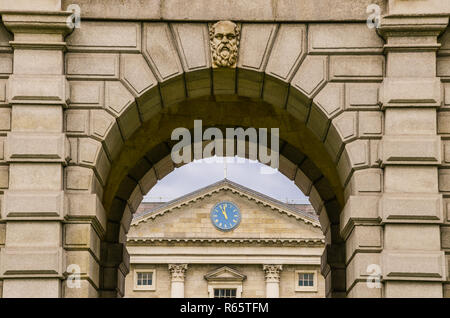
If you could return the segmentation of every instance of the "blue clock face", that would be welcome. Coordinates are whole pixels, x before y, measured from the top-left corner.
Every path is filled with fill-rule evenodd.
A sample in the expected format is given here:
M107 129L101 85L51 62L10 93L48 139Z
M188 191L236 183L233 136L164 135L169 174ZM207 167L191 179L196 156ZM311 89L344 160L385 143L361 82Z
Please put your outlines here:
M235 228L239 225L241 219L241 215L238 207L234 204L228 201L224 201L219 203L215 205L211 211L211 220L215 227L223 231L229 231Z

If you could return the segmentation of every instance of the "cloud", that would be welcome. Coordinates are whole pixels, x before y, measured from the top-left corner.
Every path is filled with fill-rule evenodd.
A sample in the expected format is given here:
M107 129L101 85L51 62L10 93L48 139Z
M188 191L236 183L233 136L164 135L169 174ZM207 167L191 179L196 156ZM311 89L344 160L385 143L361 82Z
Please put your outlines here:
M144 201L169 201L203 187L224 179L225 171L225 164L217 161L223 158L218 158L215 163L208 163L203 160L196 161L178 168L157 183L144 198ZM235 160L226 164L228 179L278 200L285 202L287 199L291 203L309 203L308 199L293 182L279 172L272 174L262 174L261 169L264 165L246 160L242 163Z

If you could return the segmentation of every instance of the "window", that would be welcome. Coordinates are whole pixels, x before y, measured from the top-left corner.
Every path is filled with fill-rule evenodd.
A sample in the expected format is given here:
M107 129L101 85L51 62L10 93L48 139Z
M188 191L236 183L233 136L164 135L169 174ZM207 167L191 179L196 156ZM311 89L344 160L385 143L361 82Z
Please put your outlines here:
M214 289L214 298L236 298L236 289Z
M208 290L209 298L241 298L243 281L247 277L241 273L237 269L227 266L223 266L208 273L204 276L208 283Z
M301 287L310 287L314 286L314 274L312 273L299 273L299 278L298 285Z
M316 292L317 290L317 271L305 270L299 270L295 271L295 291L306 292Z
M151 286L152 284L152 280L153 274L152 272L142 273L141 272L137 274L137 286Z
M156 273L154 269L139 269L135 271L134 280L134 290L155 290L156 286L155 287Z

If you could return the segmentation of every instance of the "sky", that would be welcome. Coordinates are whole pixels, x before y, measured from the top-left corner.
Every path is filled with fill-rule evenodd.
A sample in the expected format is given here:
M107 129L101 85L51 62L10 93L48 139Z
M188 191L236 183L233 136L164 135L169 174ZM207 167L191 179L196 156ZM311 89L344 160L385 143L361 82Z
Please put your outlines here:
M198 160L176 169L157 183L144 198L144 202L155 201L162 201L164 202L175 199L181 196L224 179L226 165L226 171L227 179L284 202L295 203L309 203L308 199L294 183L279 172L258 162L241 159L231 158L227 158L233 162L224 163L224 158L214 158Z

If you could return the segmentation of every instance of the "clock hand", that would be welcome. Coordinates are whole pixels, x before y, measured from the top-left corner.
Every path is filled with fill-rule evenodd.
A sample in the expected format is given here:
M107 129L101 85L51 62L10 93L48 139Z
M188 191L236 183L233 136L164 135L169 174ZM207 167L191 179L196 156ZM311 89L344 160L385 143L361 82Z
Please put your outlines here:
M226 212L224 208L222 208L222 212L225 217L225 219L228 219Z

